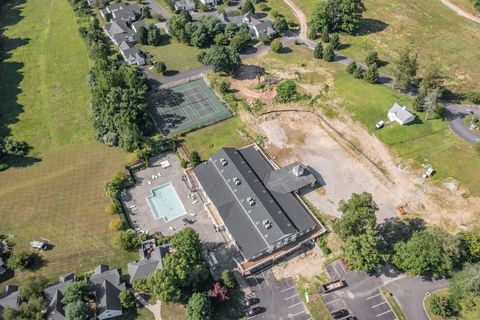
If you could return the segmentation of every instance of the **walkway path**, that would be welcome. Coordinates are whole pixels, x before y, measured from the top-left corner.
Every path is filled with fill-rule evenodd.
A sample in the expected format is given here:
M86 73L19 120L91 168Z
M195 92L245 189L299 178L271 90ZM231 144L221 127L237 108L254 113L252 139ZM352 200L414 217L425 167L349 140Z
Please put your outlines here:
M452 3L448 0L442 0L440 1L444 4L459 15L477 23L480 23L480 17L476 16L465 11L456 5Z
M159 300L153 305L148 303L141 295L137 293L132 290L137 301L142 304L146 308L152 312L155 318L155 320L162 320L161 317L161 304Z

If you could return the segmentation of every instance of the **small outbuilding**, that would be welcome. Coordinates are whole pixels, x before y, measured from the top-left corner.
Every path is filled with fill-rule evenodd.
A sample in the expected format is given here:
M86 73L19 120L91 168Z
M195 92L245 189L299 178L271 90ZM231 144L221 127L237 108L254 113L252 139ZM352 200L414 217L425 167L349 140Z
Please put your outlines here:
M387 115L389 120L398 122L400 125L404 125L409 123L415 120L416 116L407 110L405 106L401 106L400 104L396 103L395 103L390 110L389 110Z

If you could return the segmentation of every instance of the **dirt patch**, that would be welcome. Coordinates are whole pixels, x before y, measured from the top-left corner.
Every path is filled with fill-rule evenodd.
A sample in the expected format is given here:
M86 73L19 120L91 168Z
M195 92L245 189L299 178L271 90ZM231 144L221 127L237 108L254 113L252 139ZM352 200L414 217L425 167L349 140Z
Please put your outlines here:
M290 277L297 278L301 276L308 278L312 278L326 272L326 270L323 261L323 255L321 251L318 247L314 247L314 249L303 253L285 262L281 262L275 265L272 269L276 279L281 280Z

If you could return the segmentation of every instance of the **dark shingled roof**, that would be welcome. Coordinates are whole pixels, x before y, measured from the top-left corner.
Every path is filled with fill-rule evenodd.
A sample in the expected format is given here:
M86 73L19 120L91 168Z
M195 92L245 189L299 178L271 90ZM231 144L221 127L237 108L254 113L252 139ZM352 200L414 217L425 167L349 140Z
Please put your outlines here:
M295 162L279 169L271 172L267 180L266 186L269 190L277 192L284 194L290 193L298 190L301 188L315 183L316 179L313 174L308 171L300 162ZM295 174L296 171L298 175Z
M19 287L14 285L8 285L3 293L0 294L0 312L5 308L11 308L9 309L19 310L20 297L19 296Z
M97 303L97 311L96 309L97 314L101 314L106 310L117 310L121 311L122 309L121 303L119 297L121 290L106 279L99 288L96 293Z
M58 289L54 294L51 301L50 302L47 309L47 315L46 319L49 320L63 320L65 319L64 306L62 302L61 301L63 298L63 294Z
M216 207L228 230L234 238L245 259L249 259L276 243L294 234L315 227L315 222L306 210L292 193L283 194L267 188L266 184L271 174L274 170L262 154L255 147L252 146L238 150L231 148L223 148L213 155L210 160L194 168L194 172L208 196ZM269 228L265 227L265 220L271 225ZM249 198L253 199L255 203L250 205ZM240 184L235 183L235 177L239 180ZM226 161L226 165L222 165L222 160Z

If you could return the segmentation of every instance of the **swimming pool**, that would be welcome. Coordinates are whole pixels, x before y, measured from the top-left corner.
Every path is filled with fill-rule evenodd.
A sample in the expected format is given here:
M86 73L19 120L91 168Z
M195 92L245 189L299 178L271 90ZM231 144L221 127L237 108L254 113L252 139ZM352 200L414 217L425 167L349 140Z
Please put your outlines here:
M147 201L149 205L153 215L155 219L164 218L165 221L169 221L179 217L187 213L175 189L171 183L167 183L158 187L151 189L151 195L147 197Z

